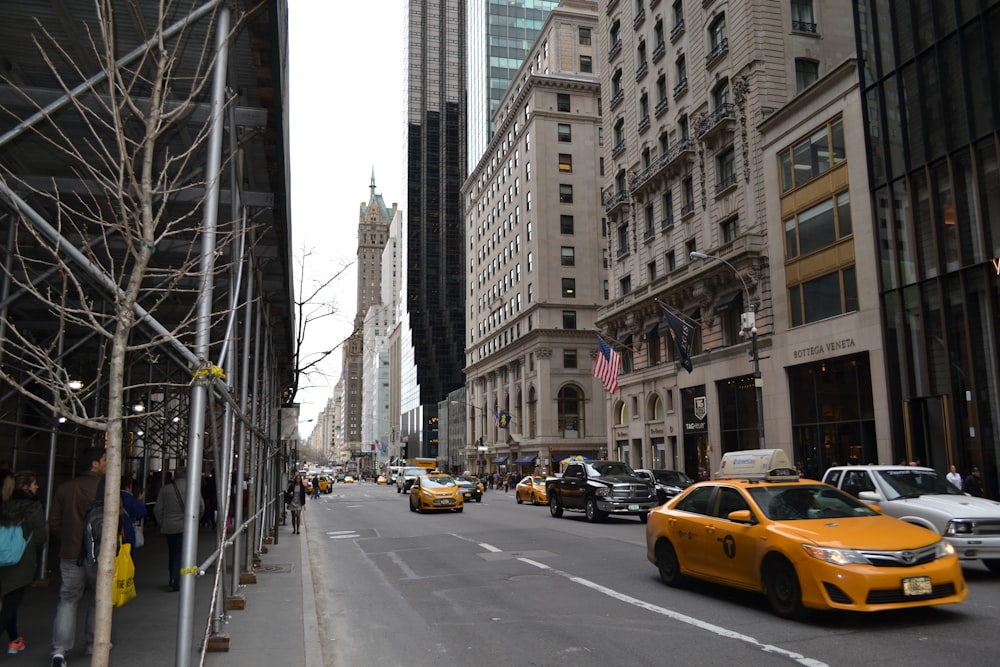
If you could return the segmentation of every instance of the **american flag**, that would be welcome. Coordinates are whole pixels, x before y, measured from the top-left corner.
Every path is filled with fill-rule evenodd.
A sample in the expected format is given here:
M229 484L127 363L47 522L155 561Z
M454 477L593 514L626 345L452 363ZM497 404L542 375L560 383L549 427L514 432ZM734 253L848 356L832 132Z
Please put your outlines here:
M598 335L598 349L593 374L594 377L600 378L609 393L615 393L618 388L618 377L621 366L621 357Z

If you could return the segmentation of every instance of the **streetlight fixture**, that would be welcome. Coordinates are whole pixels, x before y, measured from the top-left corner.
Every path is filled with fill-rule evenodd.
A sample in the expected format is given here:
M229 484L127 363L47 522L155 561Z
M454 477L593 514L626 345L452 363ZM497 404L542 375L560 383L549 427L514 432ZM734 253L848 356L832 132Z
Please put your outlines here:
M747 310L741 314L740 324L742 336L750 338L752 355L757 415L758 445L762 450L765 446L763 412L763 399L762 395L763 383L760 368L757 341L757 332L754 307L751 302L749 290L746 282L741 273L728 261L721 257L696 251L690 253L691 260L717 260L730 268L742 284L745 296Z

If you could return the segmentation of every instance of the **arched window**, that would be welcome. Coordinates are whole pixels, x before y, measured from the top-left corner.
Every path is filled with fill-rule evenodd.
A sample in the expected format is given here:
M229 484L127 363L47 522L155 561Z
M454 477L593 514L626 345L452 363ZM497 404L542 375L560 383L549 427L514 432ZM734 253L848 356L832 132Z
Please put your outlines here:
M558 423L557 427L563 438L572 439L585 437L584 419L585 413L585 398L582 390L577 385L566 385L560 389L557 399Z
M664 407L663 402L659 394L654 393L648 400L647 411L647 421L662 421L664 418Z
M626 424L628 416L628 411L626 403L623 401L619 401L615 407L613 415L615 425L622 425Z
M528 411L528 429L527 437L532 438L536 437L537 402L535 387L529 388L527 405Z

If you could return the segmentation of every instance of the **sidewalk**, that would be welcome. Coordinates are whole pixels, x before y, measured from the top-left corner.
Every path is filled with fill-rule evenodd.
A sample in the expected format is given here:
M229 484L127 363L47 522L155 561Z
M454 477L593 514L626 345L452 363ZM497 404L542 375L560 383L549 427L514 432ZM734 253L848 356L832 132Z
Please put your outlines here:
M208 615L215 572L213 568L196 580L195 604L196 610L192 633L193 644L189 665L322 665L312 580L307 549L302 548L308 536L308 522L304 520L302 534L292 534L289 526L279 526L278 544L267 544L256 573L256 583L243 585L235 593L245 599L245 608L230 610L226 621L219 629L219 636L229 638L229 651L207 653L202 664L199 651L208 625ZM146 528L146 545L132 553L136 568L137 598L114 612L111 665L169 666L176 664L176 649L179 594L167 591L167 551L165 539L155 528ZM25 665L49 665L52 625L58 600L59 581L57 564L49 582L28 589L19 610L19 629L28 647L17 657L9 657ZM90 664L90 658L84 655L83 634L84 611L81 605L77 629L77 646L66 655L68 666L77 667ZM208 557L215 543L214 534L203 530L199 535L199 565ZM0 647L1 653L9 641L4 634ZM232 572L224 573L227 590Z

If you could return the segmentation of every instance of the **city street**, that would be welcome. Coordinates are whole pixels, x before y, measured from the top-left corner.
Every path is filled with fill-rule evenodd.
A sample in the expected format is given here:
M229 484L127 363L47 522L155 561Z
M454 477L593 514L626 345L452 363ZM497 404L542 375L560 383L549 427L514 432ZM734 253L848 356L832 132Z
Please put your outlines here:
M581 513L552 519L546 506L516 505L513 493L489 490L481 503L468 503L463 513L421 514L409 512L407 498L390 486L335 484L333 493L307 504L306 529L297 537L284 527L281 539L308 539L325 664L341 666L375 660L381 665L644 665L781 664L836 665L875 664L939 665L956 660L986 664L995 658L995 629L1000 623L1000 582L978 563L964 568L971 595L962 605L873 615L823 613L805 622L787 622L771 614L764 597L700 583L682 591L665 587L645 556L644 525L634 518L613 518L602 524L588 524Z

